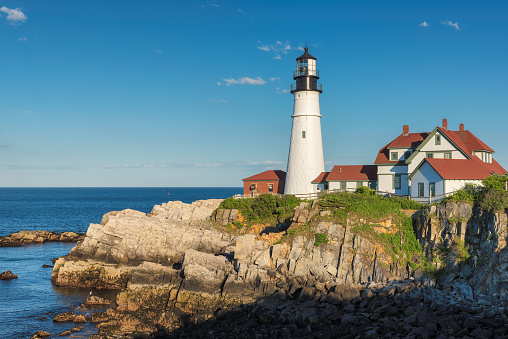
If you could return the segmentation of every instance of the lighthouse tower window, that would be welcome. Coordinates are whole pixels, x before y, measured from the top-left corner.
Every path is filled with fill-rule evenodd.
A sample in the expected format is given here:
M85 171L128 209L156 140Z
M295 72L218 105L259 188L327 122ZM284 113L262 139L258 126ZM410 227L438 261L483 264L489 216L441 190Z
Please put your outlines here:
M302 131L302 138L305 138L306 136L306 132L304 131Z

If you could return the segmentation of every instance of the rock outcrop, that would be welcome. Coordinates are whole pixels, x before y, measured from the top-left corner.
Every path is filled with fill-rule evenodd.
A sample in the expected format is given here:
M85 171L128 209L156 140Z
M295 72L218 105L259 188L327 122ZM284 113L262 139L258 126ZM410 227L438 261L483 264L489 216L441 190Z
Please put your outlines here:
M9 270L6 271L1 273L0 274L0 280L4 280L17 279L18 277L18 276L14 274Z
M442 270L448 283L455 281L467 281L479 293L504 299L508 299L508 249L506 245L508 234L508 215L504 213L495 213L475 208L470 204L465 202L448 202L443 204L429 207L421 213L417 221L416 234L424 248L426 255L437 268Z
M73 232L68 232L56 233L48 231L20 231L22 232L14 233L10 234L4 237L0 237L0 247L18 247L23 245L44 243L47 242L77 242L84 239L86 235L82 234Z
M457 271L446 276L441 285L400 261L394 253L387 253L382 245L352 229L349 225L323 221L314 226L313 231L328 241L318 243L312 233L296 234L284 243L273 243L264 235L247 234L237 235L228 233L215 226L210 219L221 200L208 200L187 204L173 202L155 207L149 215L131 210L106 213L100 225L92 224L83 240L69 254L57 260L53 270L52 281L58 285L121 289L116 300L117 308L93 314L90 321L96 323L100 333L158 332L161 325L166 329L184 328L172 334L193 337L188 328L205 337L224 337L226 327L230 338L257 330L258 337L278 336L287 338L317 333L327 337L331 332L351 337L408 336L418 337L480 335L498 335L505 330L506 312L487 297L472 289L464 275L471 276L482 265L467 266L458 260L460 253L455 253ZM419 216L417 233L428 256L434 255L440 248L454 245L454 239L487 238L506 232L506 221L501 215L481 226L462 224L471 210L467 205L448 205L444 207L432 207ZM322 215L317 206L303 205L296 209L288 232L307 223L312 217ZM213 216L218 223L237 221L238 212L223 210ZM474 249L486 255L500 247L498 239L495 245L483 245L481 240ZM477 310L489 306L489 316ZM385 231L391 227L388 222L379 226ZM455 251L446 251L450 263ZM472 220L489 220L477 214ZM436 315L444 316L448 322L440 322ZM450 328L447 323L453 320L458 325ZM467 315L457 311L465 307Z

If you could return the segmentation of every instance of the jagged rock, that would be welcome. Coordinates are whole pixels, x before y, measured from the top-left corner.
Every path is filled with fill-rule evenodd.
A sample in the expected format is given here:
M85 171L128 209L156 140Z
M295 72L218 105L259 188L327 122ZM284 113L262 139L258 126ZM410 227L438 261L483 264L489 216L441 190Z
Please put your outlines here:
M38 331L33 335L40 337L40 338L44 338L52 335L51 333L44 331Z
M0 247L17 247L28 244L50 242L77 242L84 239L84 234L77 233L73 232L68 232L58 233L47 231L20 231L22 232L14 233L10 234L4 237L0 237Z
M60 333L55 335L56 337L61 336L66 336L71 334L72 332L69 330L65 330L67 331L64 331Z
M97 296L89 295L88 296L86 300L85 300L83 304L86 305L107 305L111 304L111 301Z
M70 329L72 330L70 331L74 332L78 332L84 329L84 327L82 326L76 326Z
M6 271L1 273L0 276L0 280L18 279L18 276L14 274L9 270Z
M76 317L76 315L72 312L64 312L66 313L61 313L53 317L53 322L72 322Z
M89 319L89 317L85 315L81 314L82 315L76 315L74 319L73 320L74 323L86 323Z

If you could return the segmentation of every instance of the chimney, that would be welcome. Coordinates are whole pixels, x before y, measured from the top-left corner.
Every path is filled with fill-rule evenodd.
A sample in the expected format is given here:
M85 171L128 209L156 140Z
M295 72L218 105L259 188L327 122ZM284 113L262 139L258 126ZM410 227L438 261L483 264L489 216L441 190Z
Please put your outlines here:
M409 126L407 125L403 125L403 135L406 136L409 134Z
M464 125L462 122L459 126L459 131L464 131Z
M442 124L442 128L446 130L447 130L447 119L445 119L447 118L443 119Z

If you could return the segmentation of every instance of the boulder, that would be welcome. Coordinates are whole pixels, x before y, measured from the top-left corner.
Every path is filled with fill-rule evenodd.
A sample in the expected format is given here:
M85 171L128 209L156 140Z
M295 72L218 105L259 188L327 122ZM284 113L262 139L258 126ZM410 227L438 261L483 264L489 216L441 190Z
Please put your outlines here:
M56 323L65 322L72 322L76 317L76 315L72 312L64 312L66 313L61 313L53 317L53 322L58 322Z
M9 270L6 271L0 274L0 280L18 279L18 276L14 274Z

